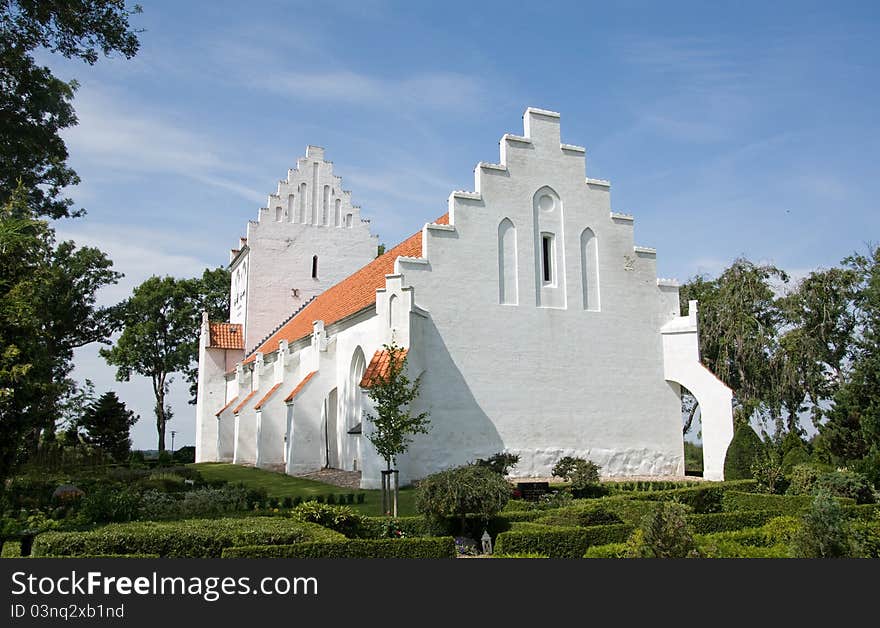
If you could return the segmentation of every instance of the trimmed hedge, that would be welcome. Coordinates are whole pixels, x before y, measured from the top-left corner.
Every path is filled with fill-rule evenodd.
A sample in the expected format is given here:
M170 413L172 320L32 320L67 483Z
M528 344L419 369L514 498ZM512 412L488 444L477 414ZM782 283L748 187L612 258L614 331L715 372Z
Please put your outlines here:
M687 515L686 519L696 534L705 534L714 532L731 531L761 526L771 519L777 517L779 513L771 511L739 511L737 512L729 512Z
M692 507L697 514L722 512L722 500L725 493L730 490L745 491L756 488L757 484L756 480L740 480L725 482L706 482L692 487L668 490L625 494L617 495L628 499L658 501L676 501Z
M91 559L118 558L149 558L147 559L162 558L157 554L96 554L92 555L65 556L49 557L44 558L87 558Z
M276 517L239 518L186 520L174 522L136 522L124 524L112 524L89 532L46 532L35 537L32 552L34 556L66 556L120 554L156 554L162 557L220 557L222 550L227 547L258 544L269 545L290 544L309 541L344 541L344 535L314 524Z
M453 537L426 537L422 538L382 539L367 540L355 539L333 542L306 542L293 545L247 546L225 548L222 552L222 558L389 558L422 559L455 558L457 553Z
M722 498L722 508L724 512L763 510L771 511L784 515L793 515L798 514L809 508L814 498L812 495L786 495L747 493L736 491L727 491ZM855 505L855 500L850 498L836 498L841 505Z
M595 513L602 512L619 518L621 522L633 525L638 524L644 515L656 507L656 502L649 500L643 500L628 498L609 497L595 500L577 500L571 506L553 510L545 511L533 521L544 524L571 527L585 525L585 522L592 520L599 516Z
M661 490L669 490L692 487L703 483L697 479L693 481L607 481L602 483L602 486L608 488L612 495L623 492L649 492Z
M787 546L782 544L773 545L765 547L761 546L742 545L731 541L718 541L700 544L699 548L704 557L709 558L789 558L790 554Z
M626 558L627 543L611 543L602 545L592 546L588 548L584 555L584 558Z
M21 541L13 540L8 540L4 542L0 551L0 558L16 558L22 556L22 552Z
M625 541L634 529L631 525L623 524L596 526L580 528L575 527L569 528L529 524L528 531L513 530L499 534L495 544L495 552L505 554L542 553L552 558L582 558L587 549L592 546Z

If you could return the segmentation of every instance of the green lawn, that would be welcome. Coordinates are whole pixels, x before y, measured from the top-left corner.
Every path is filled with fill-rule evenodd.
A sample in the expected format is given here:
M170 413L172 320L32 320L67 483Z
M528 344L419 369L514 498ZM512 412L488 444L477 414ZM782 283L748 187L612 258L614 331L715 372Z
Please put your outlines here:
M334 494L365 493L366 497L363 504L353 504L352 508L366 515L377 516L382 515L380 490L347 489L307 479L245 466L222 463L200 463L191 465L207 480L225 480L233 484L241 483L248 487L265 490L270 497L300 497L304 499L320 495ZM398 516L407 516L417 514L415 507L415 491L411 489L400 489Z

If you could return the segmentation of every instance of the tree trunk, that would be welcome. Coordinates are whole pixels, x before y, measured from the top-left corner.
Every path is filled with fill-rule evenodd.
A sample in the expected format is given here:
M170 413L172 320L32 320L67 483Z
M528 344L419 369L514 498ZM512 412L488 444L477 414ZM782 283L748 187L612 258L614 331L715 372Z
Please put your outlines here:
M165 392L164 377L158 381L158 386L154 384L154 389L157 403L155 412L156 414L156 422L158 437L158 449L160 453L165 451L165 429L166 425L165 408L164 400L165 396Z

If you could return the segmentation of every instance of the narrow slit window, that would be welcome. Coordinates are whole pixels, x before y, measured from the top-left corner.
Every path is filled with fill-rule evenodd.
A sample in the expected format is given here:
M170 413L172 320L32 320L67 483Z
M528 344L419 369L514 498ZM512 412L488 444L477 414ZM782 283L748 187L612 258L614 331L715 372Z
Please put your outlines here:
M318 257L319 256L315 255L312 260L312 270L311 274L312 278L313 278L317 279L318 275Z
M552 272L552 236L548 235L544 235L542 238L542 277L544 282L548 283L552 282L553 273Z

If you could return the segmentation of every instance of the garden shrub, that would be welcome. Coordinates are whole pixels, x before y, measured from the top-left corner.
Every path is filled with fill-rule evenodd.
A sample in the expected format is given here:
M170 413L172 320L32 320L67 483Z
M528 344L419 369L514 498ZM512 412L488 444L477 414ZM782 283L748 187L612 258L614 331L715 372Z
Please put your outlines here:
M775 494L784 492L788 484L782 464L782 456L776 445L772 443L766 443L756 457L751 466L751 473L757 484L757 490L761 493Z
M682 504L674 502L663 502L659 507L645 515L636 531L627 543L626 556L634 558L684 558L699 557L699 552L694 537L694 533L687 518L689 509Z
M488 557L490 558L497 559L546 559L550 557L546 555L538 553L522 553L502 554L494 553Z
M761 532L765 539L765 544L771 545L776 544L781 544L788 547L800 527L800 518L793 516L780 516L775 517L764 524L761 528Z
M799 558L833 558L852 557L854 553L853 541L850 534L850 526L840 505L828 492L822 491L816 495L810 508L801 518L800 525L793 536L789 548L792 556Z
M796 464L792 469L790 475L790 483L786 493L794 495L812 495L816 488L819 477L831 469L829 467L815 463Z
M855 500L857 504L869 504L875 502L874 492L870 483L864 475L856 472L845 470L838 470L821 474L818 479L817 486L817 491L828 491L832 496L851 498Z
M722 510L726 512L760 510L772 511L784 515L794 515L804 511L809 508L813 500L812 496L806 495L782 495L746 493L735 491L727 491L722 498ZM842 504L855 504L854 500L848 499L840 499Z
M582 558L589 546L625 541L633 530L631 525L622 524L576 528L567 528L547 526L540 526L536 524L517 524L530 526L527 531L513 530L499 534L495 544L495 551L502 554L531 553L544 554L552 558Z
M753 477L751 468L764 447L760 438L748 424L742 424L736 428L733 438L727 450L724 466L724 477L728 480L749 479Z
M729 490L747 490L756 486L754 479L746 482L702 483L692 487L660 491L633 493L626 495L621 494L615 497L640 500L661 501L675 501L688 505L697 513L705 513L720 512L722 508L722 499L725 492Z
M17 540L6 540L2 545L2 550L0 550L0 558L16 558L22 556L22 551L21 542Z
M541 524L558 526L575 527L579 526L584 527L598 525L606 525L623 523L623 519L617 514L601 507L593 508L567 508L549 512L534 522Z
M79 510L79 518L88 523L128 522L138 518L141 499L140 494L133 490L123 487L112 488L107 486L102 486L84 495L80 503Z
M502 476L506 476L511 468L519 462L520 456L517 454L503 452L499 452L486 459L479 458L473 463L477 466L485 467Z
M474 515L486 521L502 510L512 495L510 484L501 476L485 467L467 465L430 475L419 483L416 496L416 506L419 512L434 520L440 521L452 518L458 518L462 529L466 529L467 514Z
M761 546L745 545L730 541L722 541L707 541L699 545L699 550L703 557L708 558L789 558L788 546L780 544L768 546Z
M774 517L778 516L778 512L766 511L738 511L736 512L729 512L687 515L687 520L696 533L705 534L715 532L728 531L760 526Z
M456 548L452 537L425 537L420 538L386 539L358 539L333 542L306 542L290 545L272 545L242 546L226 548L222 553L222 558L397 558L410 559L421 558L425 559L456 558Z
M613 495L624 492L646 492L664 490L668 490L698 486L701 483L697 481L607 481L602 484L609 489L609 495Z
M140 482L142 487L148 489L154 489L166 492L174 492L186 490L185 478L178 474L170 471L158 471L151 474L146 478Z
M801 446L799 447L795 447L789 450L783 455L782 464L783 472L789 475L794 467L800 464L810 463L812 457L806 447Z
M48 557L51 558L72 558L99 559L110 558L133 559L131 558L142 559L144 558L149 559L162 558L157 554L149 554L141 553L139 554L96 554L88 555Z
M278 517L244 517L220 519L201 519L165 522L137 522L125 524L111 524L93 531L81 532L49 532L38 535L34 540L33 551L34 556L52 556L139 553L157 554L162 557L219 557L223 548L235 546L261 544L267 545L290 544L306 541L337 541L346 538L339 533L314 524Z
M334 530L349 538L358 538L370 535L367 527L366 517L355 512L347 506L340 506L310 502L306 502L296 507L290 514L294 519L306 522L315 523L329 529Z
M627 547L627 543L611 543L602 545L592 546L588 548L584 555L584 558L626 558Z
M414 516L400 517L393 519L386 517L363 517L363 538L381 538L387 535L391 529L400 530L405 537L443 536L448 534L448 527L445 522L437 522L429 520L423 516Z

